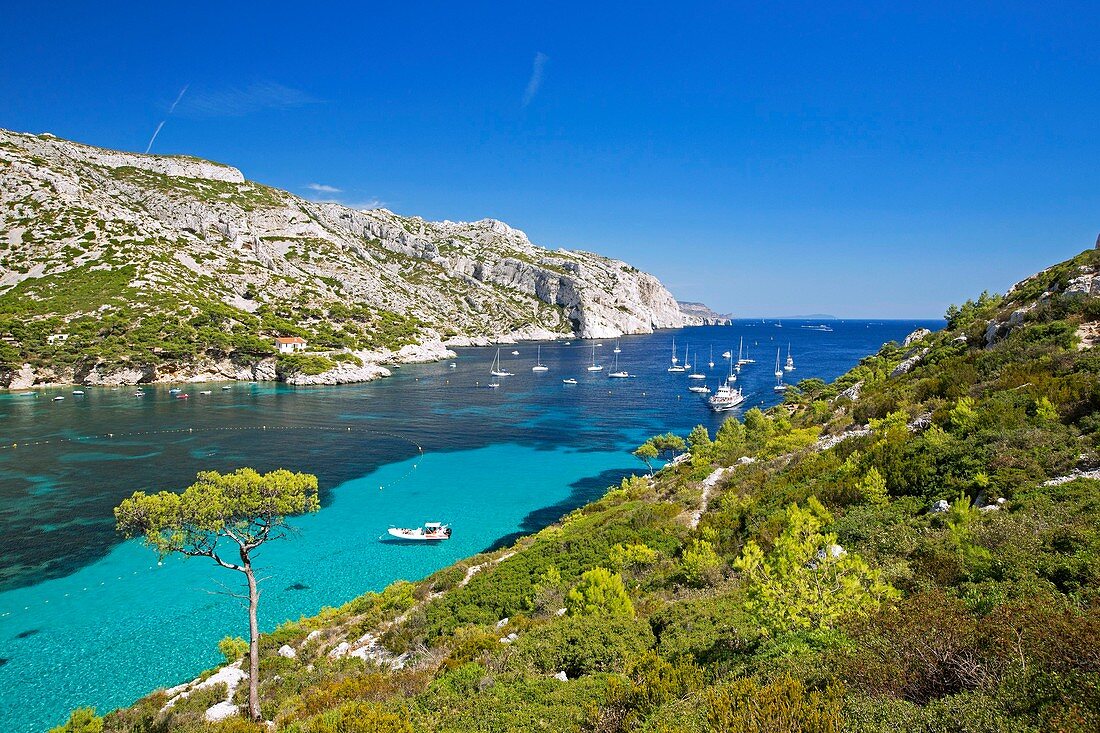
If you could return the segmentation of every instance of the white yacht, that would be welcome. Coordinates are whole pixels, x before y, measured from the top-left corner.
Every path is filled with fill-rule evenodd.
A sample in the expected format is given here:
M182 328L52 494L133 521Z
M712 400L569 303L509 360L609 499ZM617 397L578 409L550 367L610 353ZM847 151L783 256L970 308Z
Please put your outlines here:
M715 393L708 398L708 404L711 409L716 412L720 412L732 410L742 403L745 399L742 389L733 387L731 379L734 379L732 354L729 358L729 374L726 382L719 385Z
M596 344L594 344L592 348L592 361L591 366L587 367L587 371L592 372L597 372L602 371L604 367L596 363L596 358L595 354L596 350Z
M402 528L392 527L388 528L388 534L398 539L413 541L439 541L449 539L451 535L451 528L439 522L426 522L423 527L411 528Z
M795 371L795 367L792 355L790 349L790 342L788 345L788 352L783 370L787 372Z
M578 384L578 381L574 378L566 378L562 380L562 383L566 385L574 385Z
M720 385L716 392L708 398L708 406L715 412L719 412L731 410L735 408L743 402L745 398L741 389L733 387L727 384Z
M491 376L500 377L512 376L513 374L503 369L500 363L500 348L498 347L490 372Z
M609 378L629 378L631 375L625 370L620 370L618 362L618 354L621 350L617 348L615 350L613 369L608 375Z
M783 383L783 371L780 367L780 350L777 348L776 365L774 373L776 377L776 384L773 390L777 392L785 392L788 386Z
M541 344L537 348L537 358L536 365L532 367L532 372L547 372L549 369L549 367L541 363Z
M688 378L692 380L702 380L706 379L706 375L697 371L694 371L688 375ZM693 358L693 359L697 359L697 354Z
M690 392L702 394L709 394L711 391L709 387L704 384L700 385L692 385L687 388Z
M682 373L686 371L685 367L678 364L678 358L676 354L676 349L675 338L672 341L672 346L671 365L667 371L671 373Z

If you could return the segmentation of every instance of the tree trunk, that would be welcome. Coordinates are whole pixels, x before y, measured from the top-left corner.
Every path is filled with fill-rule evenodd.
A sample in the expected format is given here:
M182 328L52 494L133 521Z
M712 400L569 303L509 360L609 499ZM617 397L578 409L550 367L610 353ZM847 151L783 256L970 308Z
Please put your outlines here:
M250 629L249 652L249 718L255 721L261 721L261 715L258 689L259 685L259 635L257 611L259 595L255 576L251 566L250 559L247 552L242 547L241 554L242 562L248 585L249 595L249 619Z

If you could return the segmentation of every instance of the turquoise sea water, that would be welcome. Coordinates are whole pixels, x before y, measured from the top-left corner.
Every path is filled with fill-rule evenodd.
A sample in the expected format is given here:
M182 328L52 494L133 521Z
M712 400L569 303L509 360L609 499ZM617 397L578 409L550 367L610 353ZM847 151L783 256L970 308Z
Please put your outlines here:
M462 349L454 370L445 363L404 367L393 378L371 384L297 389L277 384L182 386L191 398L179 401L162 385L134 398L132 389L39 390L39 396L0 395L0 605L0 729L20 733L45 729L77 705L95 705L102 711L128 703L153 689L178 683L219 662L216 640L248 631L238 602L220 592L239 583L236 576L199 559L157 558L139 543L117 541L110 509L133 490L186 487L197 471L251 465L262 471L282 467L319 474L323 508L315 515L295 520L291 538L262 548L258 560L266 577L260 620L264 629L383 587L397 578L417 579L447 564L546 525L640 467L628 451L651 433L721 423L687 387L686 377L666 373L671 339L695 349L703 368L713 346L717 366L707 370L712 388L726 372L719 355L743 337L757 363L741 372L748 406L778 401L772 390L775 350L790 344L798 368L790 377L834 378L886 341L900 338L919 325L939 327L939 322L832 322L832 333L802 328L799 322L735 324L621 339L620 365L638 376L625 381L587 373L592 342L544 344L541 355L552 371L534 375L535 343L502 347L502 361L515 376L500 379L500 389L484 388L495 349ZM388 525L409 526L436 519L453 524L454 538L437 546L405 545L382 540ZM596 349L599 363L611 364L613 340ZM579 379L575 387L560 383L567 375Z

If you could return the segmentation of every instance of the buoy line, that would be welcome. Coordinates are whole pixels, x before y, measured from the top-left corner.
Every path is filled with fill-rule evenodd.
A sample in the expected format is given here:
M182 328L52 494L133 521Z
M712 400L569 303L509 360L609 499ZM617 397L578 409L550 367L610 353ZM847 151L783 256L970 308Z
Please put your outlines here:
M325 426L227 426L207 428L184 428L122 433L108 433L70 438L59 438L19 442L2 445L0 449L12 450L24 446L33 446L68 443L73 444L90 441L118 438L150 436L172 434L196 434L232 431L288 431L301 430L380 435L406 442L416 448L417 452L415 459L405 472L394 480L379 486L379 490L383 490L385 486L393 486L400 483L414 472L424 456L424 447L409 437L381 430L348 426L343 427ZM62 597L68 597L72 594L89 591L89 587L84 587L79 591L65 592ZM0 619L13 615L13 610L0 611ZM107 581L101 581L95 588L105 585ZM43 599L42 604L49 604L51 599ZM24 611L32 610L32 606L24 606ZM155 570L157 566L149 565L148 570ZM135 569L130 575L137 575L139 571ZM117 580L121 581L124 576L118 576Z

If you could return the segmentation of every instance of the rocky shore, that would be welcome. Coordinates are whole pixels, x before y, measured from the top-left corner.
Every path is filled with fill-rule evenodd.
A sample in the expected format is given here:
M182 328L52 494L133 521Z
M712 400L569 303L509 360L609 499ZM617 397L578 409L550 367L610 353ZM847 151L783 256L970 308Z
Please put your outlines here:
M275 356L246 363L230 359L206 360L183 366L109 369L98 367L83 373L71 370L36 369L28 364L16 371L0 376L0 388L23 390L39 387L64 386L114 386L169 383L198 383L222 381L280 381L299 386L361 383L390 376L392 371L384 365L431 362L456 357L455 353L439 340L432 340L424 343L408 345L396 350L350 352L363 363L341 362L333 369L314 375L301 374L279 375Z

